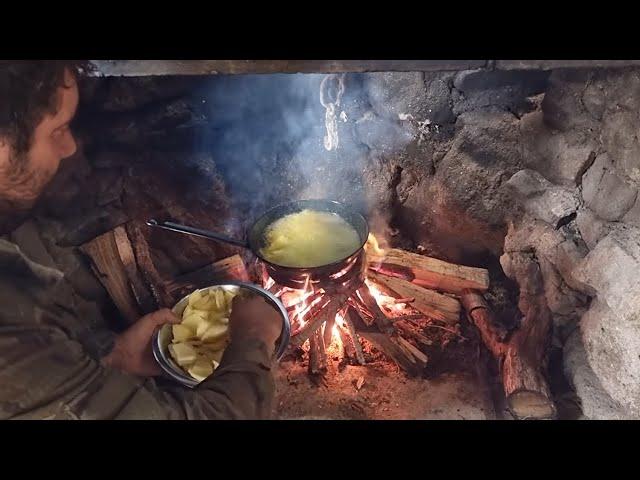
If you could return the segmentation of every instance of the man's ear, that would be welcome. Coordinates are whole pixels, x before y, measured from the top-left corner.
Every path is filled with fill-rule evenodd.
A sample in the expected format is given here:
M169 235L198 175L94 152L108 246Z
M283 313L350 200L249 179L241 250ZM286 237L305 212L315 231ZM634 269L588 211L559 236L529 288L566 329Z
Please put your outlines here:
M10 147L9 143L6 138L0 137L0 170L7 166L9 162L10 152Z

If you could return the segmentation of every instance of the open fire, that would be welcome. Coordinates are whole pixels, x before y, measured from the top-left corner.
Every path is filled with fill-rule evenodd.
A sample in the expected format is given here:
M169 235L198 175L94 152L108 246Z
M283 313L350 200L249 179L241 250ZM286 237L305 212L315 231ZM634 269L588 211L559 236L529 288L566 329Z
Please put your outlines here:
M371 234L362 255L322 285L308 280L302 290L279 286L263 269L263 286L281 299L289 314L292 327L291 345L308 353L308 367L310 375L323 375L327 370L327 352L331 358L336 352L343 358L361 365L365 364L362 342L368 342L395 362L410 375L419 375L429 362L423 348L432 344L427 330L439 327L457 335L460 310L459 300L452 293L446 293L448 283L457 281L464 283L465 279L481 290L488 287L486 271L453 265L400 250L385 251L380 248L375 236ZM431 266L411 266L417 259L433 261ZM423 287L429 283L426 279L431 279L431 285L439 286L443 294Z

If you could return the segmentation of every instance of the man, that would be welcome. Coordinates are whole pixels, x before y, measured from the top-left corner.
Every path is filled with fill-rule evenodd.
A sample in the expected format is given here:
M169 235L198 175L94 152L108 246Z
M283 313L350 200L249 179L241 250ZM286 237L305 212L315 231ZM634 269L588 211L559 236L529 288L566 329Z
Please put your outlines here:
M78 105L77 75L81 74L88 64L69 61L0 61L0 229L0 282L0 419L46 418L51 419L258 419L269 417L274 388L271 366L277 339L281 332L281 321L276 311L260 298L236 299L230 321L230 343L216 372L193 390L153 379L160 371L151 354L151 335L159 326L180 321L168 310L161 310L141 318L121 335L115 335L95 307L80 296L57 266L37 236L23 234L31 228L27 222L18 227L58 169L61 160L75 153L76 145L69 126Z

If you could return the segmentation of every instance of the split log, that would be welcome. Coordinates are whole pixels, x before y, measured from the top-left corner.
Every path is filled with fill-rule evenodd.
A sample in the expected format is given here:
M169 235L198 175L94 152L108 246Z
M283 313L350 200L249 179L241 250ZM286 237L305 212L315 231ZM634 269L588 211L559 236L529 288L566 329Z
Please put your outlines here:
M124 227L119 225L113 230L114 238L119 255L128 277L131 289L143 314L147 314L159 309L150 291L144 281L138 269L137 264L131 243Z
M355 350L356 358L359 364L363 365L366 363L365 360L364 355L353 320L353 319L357 314L352 308L348 308L343 318L348 331L351 338L352 343Z
M325 345L322 333L318 328L309 339L309 343L310 347L309 352L309 363L308 370L311 375L319 375L326 371L327 367L327 361Z
M418 362L422 368L425 368L428 362L428 357L416 347L408 341L401 336L397 336L397 341L403 345Z
M326 306L321 306L326 302L322 301L306 315L307 322L299 331L292 334L291 344L295 346L301 346L315 331L319 329L322 325L330 316L334 317L347 301L346 295L336 295L330 299Z
M489 286L489 275L487 269L457 265L433 258L397 249L388 249L384 255L368 254L368 259L370 263L370 268L377 270L381 273L403 279L424 287L452 293L459 294L466 289L473 289L485 292Z
M390 358L401 368L411 376L419 376L423 370L417 362L414 356L394 341L387 334L375 331L375 327L366 325L355 309L349 309L348 314L348 318L352 321L356 331L356 334L362 337L372 344L375 348Z
M159 307L164 307L171 308L175 303L174 299L167 292L165 286L165 281L158 272L152 259L150 249L144 233L144 229L148 228L142 221L136 220L127 223L125 227L133 248L138 267L155 300Z
M197 289L206 287L216 283L227 281L239 281L244 282L248 281L248 274L246 270L245 265L240 256L236 254L230 257L215 262L192 272L185 274L165 283L164 287L166 291L176 303L181 298Z
M352 359L356 359L357 357L354 343L352 341L350 336L345 329L339 326L338 331L342 345L343 349L343 353L346 358Z
M324 344L327 348L331 343L332 339L333 328L335 324L335 322L336 316L334 315L330 317L329 317L325 323L324 328L323 334Z
M403 320L399 320L401 321L394 322L394 328L401 334L405 336L410 337L425 346L429 346L433 344L432 340L427 337L418 331L419 329L415 326L408 322Z
M508 339L503 329L496 327L496 321L486 302L478 300L478 292L468 291L462 295L462 301L469 316L478 329L484 343L498 361L505 394L509 408L518 418L530 418L539 419L554 418L556 411L547 382L542 373L544 358L544 346L547 342L548 328L550 321L550 315L546 306L530 305L519 329Z
M368 278L388 290L389 290L397 297L410 297L415 299L411 306L422 313L432 318L440 320L452 324L458 323L461 309L460 302L456 299L424 288L396 277L390 277L373 272L371 272Z
M92 269L109 294L114 303L126 321L131 325L142 315L130 285L128 276L119 254L113 230L96 237L79 248L90 257Z

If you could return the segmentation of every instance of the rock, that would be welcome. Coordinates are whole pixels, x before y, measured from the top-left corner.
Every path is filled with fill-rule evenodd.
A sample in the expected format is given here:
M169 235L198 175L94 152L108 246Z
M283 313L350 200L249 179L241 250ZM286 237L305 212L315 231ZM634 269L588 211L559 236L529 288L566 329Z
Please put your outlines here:
M640 226L640 196L639 194L633 206L624 216L622 220L625 222L635 226Z
M582 237L589 249L593 249L601 238L607 235L611 229L611 227L609 223L597 217L594 212L585 207L577 212L576 222Z
M422 72L387 72L385 73L373 73L365 75L365 86L371 104L377 115L393 120L398 120L400 115L410 115L416 120L423 120L429 117L429 102Z
M544 257L554 266L568 286L575 290L581 291L585 286L573 277L573 270L587 254L586 249L582 248L569 236L565 230L556 230L547 223L525 216L516 224L512 223L509 228L509 232L505 239L504 252L529 252L533 249L538 257Z
M491 71L483 70L466 70L458 73L455 77L453 83L455 88L467 94L474 91L495 89L508 86L514 86L520 91L522 96L531 96L543 92L546 86L549 73L544 71L535 70L527 71L517 71L495 70Z
M591 167L583 177L583 196L586 206L592 210L602 219L612 221L620 220L635 203L638 191L634 186L624 180L613 167L609 155L605 153L598 156Z
M128 221L130 217L121 209L110 205L93 209L73 217L64 219L64 232L61 232L62 237L58 239L57 244L62 247L79 246L108 231Z
M428 103L427 117L433 124L444 124L453 122L455 118L452 111L451 105L450 90L446 82L441 79L437 78L428 83L427 89L427 96L426 100Z
M610 161L618 172L618 174L633 182L640 182L640 141L637 133L640 128L640 119L638 116L638 110L633 110L615 109L604 114L602 125L601 141L611 160Z
M578 185L583 174L588 167L594 161L597 144L592 137L576 130L565 132L553 132L544 124L542 111L535 111L526 115L521 119L520 126L523 142L523 159L527 167L537 171L553 183L574 187Z
M577 200L571 191L562 187L553 185L540 174L532 170L521 170L515 174L506 182L505 186L515 193L526 211L536 218L540 219L555 227L563 219L577 210Z
M640 345L640 317L636 308L634 318L627 318L617 313L623 313L620 309L614 310L608 308L605 300L609 303L605 292L599 292L598 299L593 301L591 307L581 320L581 331L588 362L605 390L610 396L615 401L631 414L637 417L640 413ZM640 302L640 297L636 291L635 296L636 302ZM633 291L628 294L633 295Z
M605 88L605 82L600 79L595 79L588 83L582 95L582 102L585 108L591 115L595 119L599 121L601 120L606 107Z
M575 390L580 400L583 413L590 420L620 420L637 418L626 412L620 404L611 398L603 388L601 383L589 364L584 345L582 341L580 330L576 328L566 342L563 349L563 367L565 376Z
M416 134L410 123L405 122L401 125L397 123L375 115L373 112L371 112L355 122L355 131L360 141L371 149L376 150L384 154L391 154L400 152L405 147L415 138Z
M538 259L543 279L546 300L548 306L552 313L562 316L576 315L584 309L587 299L585 295L568 287L560 275L555 268L547 258L541 255Z
M107 85L103 100L98 105L100 109L110 112L120 112L136 110L161 100L166 101L188 94L208 80L206 78L190 76L144 76L140 77L113 77L106 80Z
M636 111L640 110L640 72L636 69L629 69L618 71L613 70L608 72L602 80L605 89L607 106L611 109L617 109L621 107L626 110L632 111Z
M562 131L567 131L573 129L597 130L599 126L597 122L586 109L582 102L582 93L592 74L591 72L577 69L568 69L566 70L554 70L550 75L547 89L542 104L545 124L554 129Z
M573 277L582 284L584 289L592 295L597 295L600 301L607 304L615 315L626 321L637 321L640 317L640 270L640 228L634 227L627 227L614 229L596 245L594 249L574 268Z

